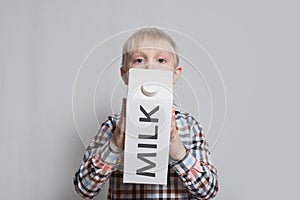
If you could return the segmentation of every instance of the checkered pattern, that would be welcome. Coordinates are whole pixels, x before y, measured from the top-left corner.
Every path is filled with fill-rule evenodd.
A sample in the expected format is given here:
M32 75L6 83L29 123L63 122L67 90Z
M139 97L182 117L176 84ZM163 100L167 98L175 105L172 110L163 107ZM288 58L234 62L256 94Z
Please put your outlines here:
M115 151L110 148L110 140L121 114L116 114L107 118L107 120L102 124L98 133L88 147L84 156L83 161L79 169L76 173L74 179L75 190L84 198L90 199L97 195L101 190L105 182L109 179L109 186L108 199L164 199L208 199L212 198L216 195L218 190L217 171L211 162L209 149L204 135L201 126L193 117L186 113L181 113L175 104L176 112L176 121L178 128L179 134L183 143L187 150L186 154L182 160L177 161L170 159L169 163L167 185L135 184L127 183L123 183L123 151Z

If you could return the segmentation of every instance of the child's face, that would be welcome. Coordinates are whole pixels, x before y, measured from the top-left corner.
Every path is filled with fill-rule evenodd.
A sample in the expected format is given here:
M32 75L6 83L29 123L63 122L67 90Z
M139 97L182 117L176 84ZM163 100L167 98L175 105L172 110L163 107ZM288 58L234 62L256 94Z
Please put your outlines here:
M175 65L172 53L168 52L168 51L151 48L146 48L148 49L142 49L138 51L133 52L129 58L128 60L129 60L127 64L128 69L133 68L157 69L170 70L174 71L175 67L174 65Z
M172 53L168 51L154 48L143 48L145 49L140 49L131 53L126 64L126 66L122 66L121 69L121 74L124 81L127 86L128 80L127 73L130 68L154 69L169 70L174 72L173 84L175 84L180 75L182 70L180 66L175 66L174 57Z

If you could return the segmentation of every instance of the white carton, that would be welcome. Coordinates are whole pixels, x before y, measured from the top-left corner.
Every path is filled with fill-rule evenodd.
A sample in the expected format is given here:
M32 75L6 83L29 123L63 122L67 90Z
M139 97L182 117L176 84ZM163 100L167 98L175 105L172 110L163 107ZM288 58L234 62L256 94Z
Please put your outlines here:
M137 69L133 68L129 70L129 77L127 98L126 105L125 145L124 154L124 175L123 183L157 184L167 185L167 175L169 156L169 146L173 97L172 86L173 88L173 71L150 69Z

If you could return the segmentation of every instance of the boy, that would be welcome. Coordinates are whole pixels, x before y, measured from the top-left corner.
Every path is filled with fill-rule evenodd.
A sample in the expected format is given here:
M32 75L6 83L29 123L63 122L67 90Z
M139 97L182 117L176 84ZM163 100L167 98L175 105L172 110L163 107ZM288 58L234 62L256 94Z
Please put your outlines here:
M170 159L168 171L167 185L156 185L123 183L123 155L125 132L125 102L123 99L122 109L121 113L110 116L103 122L99 131L88 147L85 154L81 165L74 178L74 183L76 191L84 198L92 198L100 192L105 182L109 179L109 186L108 199L209 199L215 197L218 190L217 171L211 162L209 149L205 137L199 124L193 117L186 113L181 113L178 107L174 103L172 114L172 118L169 149ZM122 65L120 69L121 75L123 80L126 85L128 84L128 69L133 68L158 69L170 70L173 71L173 85L181 75L182 68L178 64L179 60L178 55L178 51L175 42L164 32L156 28L145 28L137 31L126 41L123 47Z

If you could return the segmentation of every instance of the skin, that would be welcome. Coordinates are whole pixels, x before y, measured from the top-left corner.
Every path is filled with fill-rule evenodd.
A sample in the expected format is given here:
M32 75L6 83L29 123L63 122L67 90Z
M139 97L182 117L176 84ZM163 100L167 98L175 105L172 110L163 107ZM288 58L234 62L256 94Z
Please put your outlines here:
M123 80L126 85L128 84L128 73L127 73L130 68L135 68L158 69L171 70L174 72L173 79L173 84L175 84L181 74L182 70L181 66L175 66L175 65L172 53L167 51L150 48L142 49L133 53L128 60L125 66L121 66L120 70L121 74ZM174 105L172 111L172 116L170 136L170 145L169 152L172 159L176 160L180 160L186 155L186 150L179 136L175 118L175 110ZM124 149L125 130L126 114L126 99L123 99L121 113L121 117L113 135L110 142L111 148L116 149Z

